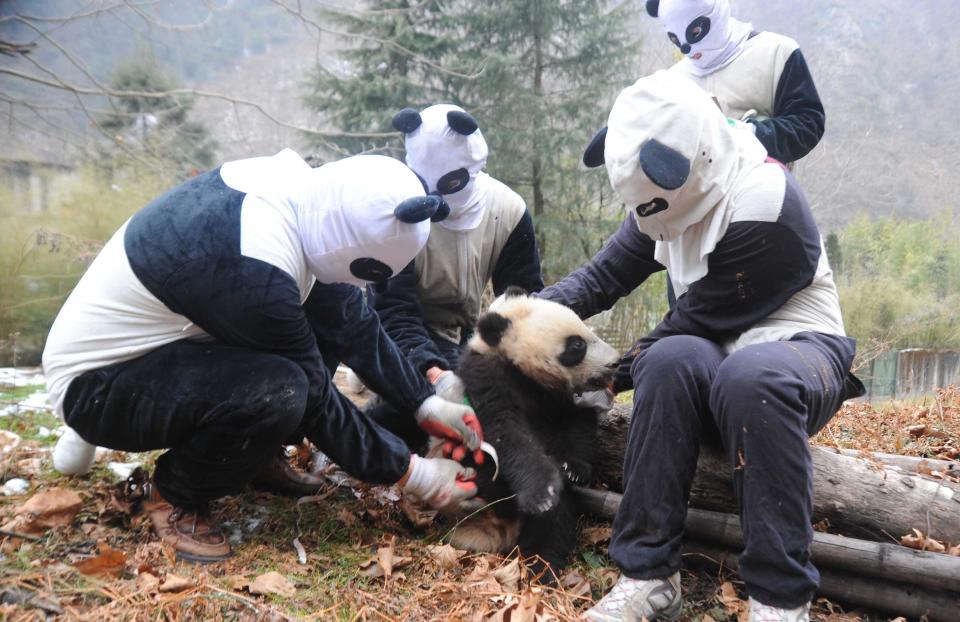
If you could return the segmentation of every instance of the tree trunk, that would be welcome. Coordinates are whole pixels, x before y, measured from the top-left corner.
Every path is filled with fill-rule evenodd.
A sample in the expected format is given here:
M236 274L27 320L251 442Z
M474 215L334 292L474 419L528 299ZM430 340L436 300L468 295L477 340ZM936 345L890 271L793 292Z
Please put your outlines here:
M917 585L930 589L949 591L960 598L960 558L939 553L920 551L894 544L873 542L824 533L815 533L811 549L812 561L820 568L826 567L893 582ZM684 535L690 539L737 550L741 549L744 544L738 517L734 515L690 508L685 523ZM622 495L605 491L577 488L575 493L582 508L598 516L613 519Z
M914 528L935 539L960 544L960 485L934 480L883 464L843 455L819 447L811 447L814 472L814 521L827 520L831 530L881 541L911 533ZM734 499L730 474L732 469L722 451L703 445L690 495L689 506L719 512L737 513L738 508ZM600 456L596 466L601 481L613 490L622 491L622 467L631 413L628 407L618 405L601 419Z
M960 609L960 594L927 589L910 584L897 583L864 577L858 572L846 572L829 568L820 568L821 582L818 593L827 597L914 619L925 618L934 622L956 622ZM685 563L707 562L736 570L738 569L738 556L727 548L687 540L683 548Z

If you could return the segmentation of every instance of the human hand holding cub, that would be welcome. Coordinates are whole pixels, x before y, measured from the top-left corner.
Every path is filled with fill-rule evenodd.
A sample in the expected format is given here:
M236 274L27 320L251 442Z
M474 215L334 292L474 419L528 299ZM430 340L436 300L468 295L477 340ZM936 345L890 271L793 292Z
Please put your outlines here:
M469 512L476 508L477 503L474 499L478 490L475 482L476 472L452 460L441 458L425 458L413 454L407 472L398 483L405 492L414 495L435 509L447 512Z
M454 372L433 367L426 372L427 379L434 385L436 395L426 400L418 410L416 416L419 426L430 435L444 439L443 455L457 461L463 460L468 450L472 451L474 462L479 465L484 461L483 452L480 448L483 438L482 428L472 408L464 404L465 395L462 381Z

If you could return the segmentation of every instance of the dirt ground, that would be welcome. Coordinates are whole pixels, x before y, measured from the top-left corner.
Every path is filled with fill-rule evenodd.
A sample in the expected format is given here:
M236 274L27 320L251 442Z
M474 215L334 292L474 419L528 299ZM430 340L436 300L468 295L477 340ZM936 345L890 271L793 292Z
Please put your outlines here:
M0 620L243 620L504 620L521 621L573 620L616 581L617 571L605 554L611 525L584 518L577 554L556 588L533 587L516 559L466 554L443 543L451 523L403 506L395 488L348 487L330 466L329 483L314 496L297 499L251 489L216 502L214 510L230 537L236 555L225 563L203 566L177 563L151 532L136 504L145 471L134 471L131 481L123 478L137 463L149 470L157 453L132 455L102 451L91 474L71 478L55 474L49 461L58 422L46 411L24 407L0 416L0 429L17 433L20 444L0 454L0 482L22 479L27 488L0 498L0 522L5 530L28 503L43 492L44 508L34 513L31 533L0 536ZM877 406L850 403L813 442L831 446L954 459L960 455L960 392L952 388L926 400ZM744 589L734 572L691 567L683 570L685 598L684 620L722 622L736 619L743 608ZM892 619L819 598L812 618L831 622ZM29 389L0 386L0 400L9 404L27 396ZM305 452L290 457L303 463Z

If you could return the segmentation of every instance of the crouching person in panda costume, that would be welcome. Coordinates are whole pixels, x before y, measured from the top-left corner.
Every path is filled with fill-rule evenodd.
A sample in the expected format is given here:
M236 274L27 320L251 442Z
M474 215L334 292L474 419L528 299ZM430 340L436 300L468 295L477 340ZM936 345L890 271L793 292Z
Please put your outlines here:
M407 165L419 176L430 193L442 197L450 213L433 225L426 245L411 263L388 281L371 287L371 300L387 332L417 370L434 383L439 394L456 402L463 399L463 386L453 371L479 317L483 293L489 282L496 297L512 286L532 293L543 288L540 263L532 220L521 196L483 171L489 151L476 119L455 105L433 105L419 112L409 107L394 115L393 127L404 134ZM375 407L369 413L385 425L406 427L397 431L415 447L421 447L427 439L421 430L408 424L409 417L398 417L387 408Z
M397 483L439 509L469 503L476 491L472 473L451 460L412 457L402 440L373 423L335 389L326 362L342 360L359 370L370 384L433 433L475 450L483 439L471 409L440 399L383 332L375 313L364 303L358 285L384 280L405 266L424 245L440 200L425 196L421 183L404 164L382 156L356 156L312 169L291 150L273 156L232 162L186 182L154 200L125 223L108 242L65 303L48 336L43 361L51 398L71 430L55 451L56 468L73 473L89 469L94 444L126 451L169 450L158 458L146 507L157 533L185 560L206 562L224 559L232 553L226 538L206 512L207 502L239 490L269 463L284 440L308 438L349 473L371 483Z
M812 213L795 179L778 163L767 161L765 149L751 134L733 128L709 96L688 80L663 70L622 91L609 114L608 129L593 140L583 158L592 167L605 163L612 185L631 212L623 224L592 260L540 294L570 307L583 318L611 307L655 272L667 269L679 296L676 305L650 334L636 343L620 366L615 389L634 388L633 416L624 466L624 497L613 525L610 554L623 573L615 588L584 615L591 621L675 620L681 613L681 541L688 497L701 442L720 440L729 459L746 545L740 559L740 572L750 594L750 621L804 621L820 577L810 560L812 495L812 467L807 440L835 414L844 400L863 394L863 386L850 372L856 343L845 336L836 288Z

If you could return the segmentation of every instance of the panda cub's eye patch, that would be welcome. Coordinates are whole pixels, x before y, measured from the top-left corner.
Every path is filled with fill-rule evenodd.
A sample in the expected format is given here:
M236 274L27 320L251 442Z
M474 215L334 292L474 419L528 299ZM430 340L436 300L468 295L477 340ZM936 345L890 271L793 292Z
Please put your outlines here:
M566 338L564 351L561 354L558 359L561 364L566 367L571 367L579 364L584 360L587 350L587 343L580 335L571 335Z

